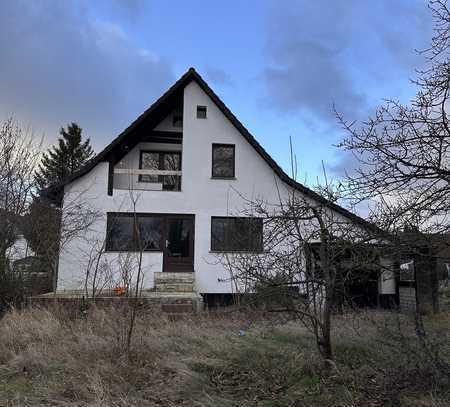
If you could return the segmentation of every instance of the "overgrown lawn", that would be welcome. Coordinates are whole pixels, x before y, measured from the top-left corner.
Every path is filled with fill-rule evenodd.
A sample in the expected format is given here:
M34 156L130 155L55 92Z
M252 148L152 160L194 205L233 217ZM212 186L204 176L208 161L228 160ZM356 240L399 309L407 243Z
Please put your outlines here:
M126 353L127 316L119 310L91 309L85 314L69 317L63 313L36 309L9 312L0 322L0 406L255 406L447 406L450 402L448 377L437 369L414 334L414 330L408 318L397 314L368 312L338 316L334 324L335 363L331 370L325 370L317 354L313 337L300 323L282 322L261 315L238 312L198 316L176 322L144 311L138 316L131 352ZM426 320L431 339L439 345L441 359L450 362L450 318L447 313Z

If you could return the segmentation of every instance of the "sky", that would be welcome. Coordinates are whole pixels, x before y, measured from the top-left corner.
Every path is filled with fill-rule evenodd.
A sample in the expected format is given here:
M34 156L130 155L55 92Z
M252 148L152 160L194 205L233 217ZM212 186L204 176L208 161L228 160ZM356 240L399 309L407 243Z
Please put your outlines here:
M427 47L432 35L432 18L424 0L280 0L228 1L74 0L0 0L0 121L12 116L37 137L44 137L45 147L56 141L60 127L77 121L98 153L148 107L192 65L197 70L233 112L280 165L289 173L290 165L289 142L291 137L298 165L298 180L312 187L322 175L322 162L329 177L337 179L355 166L354 160L335 146L345 135L333 114L333 106L349 120L365 121L386 98L394 98L406 103L414 96L415 89L410 80L425 61L416 51Z

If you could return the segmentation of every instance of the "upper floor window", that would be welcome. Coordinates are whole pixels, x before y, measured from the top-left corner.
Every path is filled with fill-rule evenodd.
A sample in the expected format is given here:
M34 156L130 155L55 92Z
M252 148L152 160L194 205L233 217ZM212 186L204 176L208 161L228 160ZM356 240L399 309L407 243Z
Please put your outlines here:
M212 144L212 178L235 178L235 146L227 144Z
M211 250L222 252L244 251L251 252L262 252L263 248L263 219L254 217L211 217Z
M145 169L154 170L155 172L162 171L181 171L181 152L151 151L141 151L140 160L140 169ZM150 174L141 174L139 177L139 182L145 182L158 183L162 184L162 190L180 191L181 187L181 175L173 174L168 175Z
M207 117L207 108L206 106L202 106L198 105L197 108L197 118L204 119L208 118Z

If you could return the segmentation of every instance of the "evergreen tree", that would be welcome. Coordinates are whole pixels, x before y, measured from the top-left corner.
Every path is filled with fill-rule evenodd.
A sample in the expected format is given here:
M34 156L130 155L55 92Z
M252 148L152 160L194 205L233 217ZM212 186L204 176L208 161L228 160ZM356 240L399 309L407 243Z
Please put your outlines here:
M60 182L69 177L88 161L94 154L89 138L82 142L82 129L76 123L72 123L67 126L67 130L61 127L60 134L61 136L58 140L58 144L50 148L47 153L44 153L38 169L35 174L37 183L40 190L42 190L53 184Z

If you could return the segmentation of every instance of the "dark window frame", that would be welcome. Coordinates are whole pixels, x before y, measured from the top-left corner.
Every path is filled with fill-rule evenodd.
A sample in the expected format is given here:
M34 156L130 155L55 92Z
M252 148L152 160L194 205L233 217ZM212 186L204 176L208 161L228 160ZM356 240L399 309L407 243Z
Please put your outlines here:
M264 233L264 225L263 218L259 217L250 217L228 216L211 216L210 225L210 252L215 253L234 253L264 253L264 241L263 237ZM237 250L233 248L220 248L214 247L213 228L213 222L216 219L224 220L222 219L233 220L239 219L244 220L249 220L258 221L260 224L257 226L261 228L259 238L259 242L256 243L257 248L250 248Z
M180 168L180 172L182 167L182 151L176 150L140 150L139 161L139 169L145 169L142 168L143 160L143 154L148 153L153 153L159 155L158 160L158 170L163 170L164 164L164 154L176 154L179 156ZM138 182L145 183L156 183L152 181L147 181L143 180L143 174L138 175ZM181 175L180 178L180 188L172 190L166 190L162 189L162 191L168 191L177 192L181 191ZM158 175L158 183L163 184L164 189L163 179L164 175Z
M216 179L235 179L236 177L236 148L235 144L215 143L212 144L211 153L211 178ZM231 147L233 151L232 171L232 175L228 176L224 176L216 175L214 173L214 150L215 148L219 148L221 147Z
M164 248L164 214L146 213L120 212L107 212L106 227L105 252L120 253L135 252L139 252L139 249L136 243L137 236L135 234L136 232L135 219L152 217L153 218L157 218L161 220L161 235L159 243L159 248L144 248L142 252L163 252ZM125 249L117 249L111 247L111 242L109 237L109 233L111 228L111 220L117 217L126 218L132 219L133 229L133 243L131 248Z
M205 105L197 105L196 112L196 118L199 119L207 119L207 106ZM201 115L198 114L201 112ZM204 111L204 115L203 117L203 113Z

